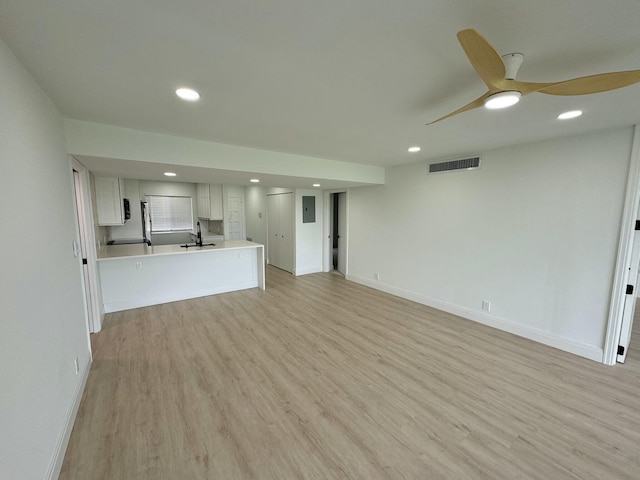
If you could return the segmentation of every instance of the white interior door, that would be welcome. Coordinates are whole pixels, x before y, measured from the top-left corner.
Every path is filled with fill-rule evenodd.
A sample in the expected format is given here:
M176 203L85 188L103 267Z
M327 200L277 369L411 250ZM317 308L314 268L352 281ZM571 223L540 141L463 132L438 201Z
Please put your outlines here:
M225 225L225 240L245 240L246 238L245 230L244 207L243 199L239 197L228 197L227 212L227 225Z
M618 344L618 353L616 359L618 363L624 363L628 351L635 312L636 298L638 286L638 277L640 262L640 231L635 229L633 237L633 243L627 283L627 288L633 291L625 296L623 311L622 323L620 337ZM640 213L636 216L640 216Z
M347 194L344 192L338 194L338 253L337 270L344 275L346 274L346 258L347 254L346 250L347 234Z
M279 248L280 268L293 273L294 267L293 255L294 249L294 196L292 192L287 194L279 195L280 199L280 241Z
M294 197L293 193L267 195L267 223L268 233L267 252L269 264L292 273L294 269Z
M87 243L84 216L84 210L82 202L82 193L80 180L78 171L73 170L74 191L75 195L74 197L76 208L80 246L80 250L82 265L82 273L84 286L87 318L87 329L89 333L93 330L90 319L91 312L93 312L91 289L89 278L87 256Z
M279 226L280 224L279 195L267 195L267 263L276 266L279 264Z

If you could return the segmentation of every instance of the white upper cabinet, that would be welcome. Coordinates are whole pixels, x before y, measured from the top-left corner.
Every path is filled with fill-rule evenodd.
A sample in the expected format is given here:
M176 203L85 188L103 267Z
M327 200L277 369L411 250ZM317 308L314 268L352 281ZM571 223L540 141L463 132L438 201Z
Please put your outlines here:
M123 179L112 177L99 177L95 176L95 182L98 224L100 226L104 226L123 225L125 221L123 204L124 186Z
M222 187L218 184L197 184L197 206L198 218L208 220L223 220L222 195Z

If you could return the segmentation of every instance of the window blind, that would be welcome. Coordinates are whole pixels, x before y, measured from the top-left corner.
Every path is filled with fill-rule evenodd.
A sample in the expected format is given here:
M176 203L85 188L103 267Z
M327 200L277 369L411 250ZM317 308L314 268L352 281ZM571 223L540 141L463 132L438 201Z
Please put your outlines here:
M153 233L181 231L192 231L193 225L192 198L183 196L158 196L152 195L146 197L148 203Z

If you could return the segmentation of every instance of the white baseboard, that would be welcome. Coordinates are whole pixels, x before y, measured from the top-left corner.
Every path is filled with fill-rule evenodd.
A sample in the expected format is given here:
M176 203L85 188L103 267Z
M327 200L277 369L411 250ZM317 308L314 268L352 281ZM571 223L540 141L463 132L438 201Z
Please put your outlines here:
M73 400L69 405L65 419L64 427L57 444L45 477L48 480L55 480L59 478L60 473L68 444L79 408L82 397L88 378L92 362L90 359L84 367L80 381L77 386Z
M319 273L322 272L322 265L318 265L316 266L307 267L301 268L296 268L296 270L295 275L298 276L315 273Z
M356 283L425 305L501 330L574 354L599 362L603 362L603 349L595 346L583 343L542 330L522 324L517 322L452 304L407 290L356 275L348 274L345 278Z

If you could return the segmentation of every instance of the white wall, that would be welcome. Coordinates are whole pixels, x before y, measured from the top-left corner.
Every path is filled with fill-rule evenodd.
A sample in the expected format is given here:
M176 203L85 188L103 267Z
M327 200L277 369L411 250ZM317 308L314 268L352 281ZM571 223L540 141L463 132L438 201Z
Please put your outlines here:
M194 199L196 199L196 183L161 181L139 180L140 199L144 199L145 196L150 195L181 196L190 196ZM194 205L194 215L196 208L197 205Z
M0 154L3 172L0 194L0 211L3 227L0 231L0 439L0 478L28 480L57 477L57 470L66 446L65 435L73 422L75 402L79 397L90 361L79 258L73 257L72 242L77 239L70 164L66 151L61 117L55 107L4 44L0 41ZM76 375L74 361L78 356L81 374Z
M239 197L244 199L245 195L245 187L243 186L227 185L223 185L223 203L225 203L225 208L226 210L226 205L228 197Z
M70 119L64 119L69 154L73 154L99 157L142 161L155 163L181 165L236 171L311 178L323 178L350 182L381 183L385 181L383 167L323 159L196 140Z
M245 187L245 199L246 209L245 209L247 237L252 239L252 241L261 244L266 245L267 239L266 232L267 228L266 201L266 192L263 187L255 186Z
M425 164L391 168L386 171L387 185L350 189L349 279L388 291L597 360L602 359L602 353L633 132L630 127L486 152L479 170L427 175ZM491 301L491 312L481 311L482 300ZM376 272L380 273L380 281L373 280Z
M299 275L322 272L323 238L323 228L324 224L323 217L323 192L316 190L296 189L295 195L295 274ZM302 196L311 196L315 197L316 219L315 223L303 223Z
M300 275L322 271L324 211L323 204L323 192L318 190L304 189L278 188L246 187L246 202L247 236L252 238L256 242L267 246L267 195L273 194L294 193L294 209L295 215L294 232L295 236L294 251L294 275ZM314 196L316 200L316 223L302 223L302 196ZM258 214L262 212L262 219Z

